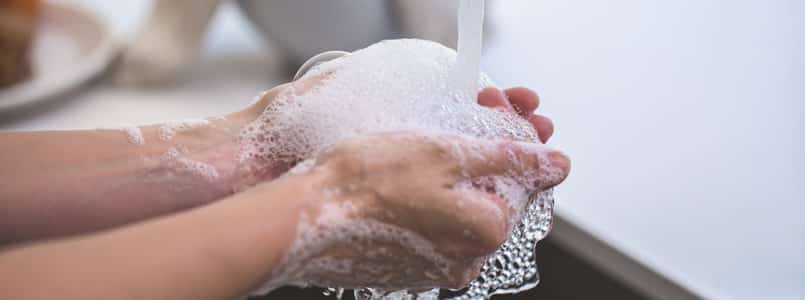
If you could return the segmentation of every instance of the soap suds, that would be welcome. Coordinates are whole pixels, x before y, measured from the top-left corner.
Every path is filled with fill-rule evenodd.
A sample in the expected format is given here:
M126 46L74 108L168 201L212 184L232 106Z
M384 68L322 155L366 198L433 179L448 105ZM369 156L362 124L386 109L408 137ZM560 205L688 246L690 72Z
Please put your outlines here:
M295 173L305 172L314 164L312 159L339 141L377 132L406 131L467 136L487 141L520 141L535 143L540 140L532 125L518 115L477 105L478 88L493 86L489 78L478 72L480 53L480 24L483 17L483 0L462 0L460 59L453 50L433 42L409 39L384 41L315 67L299 80L322 80L308 91L297 91L293 86L279 93L260 116L240 133L240 162L272 161L299 165L291 170ZM315 275L330 272L339 273L358 282L375 282L377 286L355 290L357 299L374 299L415 296L405 289L422 289L444 275L451 265L460 263L438 253L429 241L408 230L377 221L348 218L349 207L324 206L321 219L301 221L293 247L285 257L269 283L256 293L265 292L280 284L310 285L337 285ZM507 201L514 212L509 239L482 267L480 277L471 282L467 289L452 294L453 299L484 299L498 293L510 293L533 287L539 279L533 254L534 245L546 235L551 225L553 200L551 191L538 192L540 185L555 176L561 176L561 168L550 164L547 152L538 149L541 168L554 170L545 174L508 174L460 184L455 189L488 188ZM435 272L415 273L423 270L389 269L386 264L313 256L334 241L345 241L358 248L358 240L392 240L436 266ZM453 156L461 161L481 154L482 142L476 151L454 151ZM391 276L399 276L410 280L406 286L394 286ZM367 248L362 253L382 256L384 251ZM435 298L438 292L436 288L420 296ZM515 162L518 156L510 152L509 158ZM326 191L334 195L340 191Z
M124 126L119 129L127 134L127 138L129 142L135 145L143 145L145 144L145 140L143 135L139 127L135 126Z
M356 251L363 253L369 260L383 260L394 259L393 252L389 252L375 246L363 246L361 242L390 242L404 247L410 253L432 262L436 269L430 276L436 278L448 276L447 270L452 262L437 252L429 241L415 233L405 229L374 220L353 218L350 214L356 209L348 201L339 204L325 203L321 209L322 213L314 219L304 214L297 230L298 235L287 253L294 253L284 257L278 268L272 272L271 280L253 294L265 293L280 285L289 284L300 286L307 286L311 284L335 284L324 278L315 278L320 274L344 274L356 282L383 281L382 277L397 273L402 274L420 275L422 270L415 268L390 270L382 264L371 264L342 257L322 254L333 243L346 241ZM421 284L428 284L427 274Z
M471 92L458 90L449 84L456 57L455 51L433 42L418 40L391 40L376 44L336 60L321 64L302 77L302 80L317 77L325 78L316 87L298 96L293 89L287 89L280 93L258 119L247 126L241 134L240 161L256 158L294 163L314 156L320 151L340 140L368 133L408 130L453 134L463 134L488 139L538 140L537 134L528 122L516 115L479 106L476 102L477 88ZM477 84L482 87L491 86L491 81L483 75Z
M211 182L215 180L220 176L219 173L215 167L207 163L200 161L187 158L182 155L182 152L186 152L171 146L160 158L163 163L174 167L178 172L187 172L196 176L202 177Z
M158 134L160 140L164 141L168 141L172 139L176 134L187 131L204 126L211 124L208 120L202 119L191 119L189 120L168 122L163 124L159 127Z
M302 93L290 88L279 93L259 118L240 132L240 161L280 161L294 165L312 158L339 141L377 132L408 131L468 136L484 140L537 142L539 137L531 124L515 114L477 105L477 88L469 92L456 88L453 77L456 59L455 51L433 42L418 40L391 40L376 44L336 60L322 63L300 79L323 78L315 87ZM510 175L490 178L488 184L516 211L511 236L526 234L525 224L538 223L547 232L550 222L550 193L531 194L540 183L546 180L542 173L519 176ZM475 295L488 296L497 291L509 291L537 280L536 265L524 263L533 260L533 245L543 236L539 235L528 241L524 239L511 240L495 255L520 262L493 268L485 267L485 272L501 280L479 279L473 282L471 293L458 296ZM303 274L315 274L325 268L351 263L352 276L370 275L379 276L381 270L362 269L356 274L356 267L364 268L363 263L327 260L306 265L303 253L326 245L321 239L306 237L307 231L321 234L332 232L314 222L300 232L292 256L285 257L283 270L299 270L295 275L278 273L265 290L280 283L303 285L328 283L302 281ZM351 237L376 238L379 231L388 232L388 224L368 224L355 221L336 229L339 233L331 237L347 239ZM403 246L414 247L423 253L431 246L428 241L409 237ZM462 160L478 154L484 145L478 144L478 151L455 152L454 156ZM435 264L454 264L448 258L424 255ZM310 161L294 167L293 172L303 172L314 164ZM491 82L485 75L478 79L478 87L491 86ZM546 154L540 160L546 169L552 168ZM402 239L404 229L394 227L395 236ZM387 291L393 291L390 286L381 286ZM382 277L371 277L373 282ZM423 282L410 282L414 286Z

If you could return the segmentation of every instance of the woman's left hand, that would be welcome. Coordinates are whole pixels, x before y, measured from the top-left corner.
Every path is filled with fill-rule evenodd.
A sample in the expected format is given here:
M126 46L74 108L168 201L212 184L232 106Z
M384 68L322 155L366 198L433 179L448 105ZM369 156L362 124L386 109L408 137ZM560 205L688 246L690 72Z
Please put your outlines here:
M553 134L554 130L553 122L548 118L542 115L534 114L539 105L539 97L533 90L523 87L516 87L503 90L502 91L491 86L480 91L477 100L479 104L483 106L503 109L519 115L524 118L534 127L538 134L542 143L546 143Z
M501 90L491 86L480 90L477 99L478 104L487 107L505 110L523 117L534 127L538 134L541 143L546 143L553 134L554 128L553 121L544 115L535 114L540 102L537 93L527 87L515 87ZM243 126L260 115L271 102L287 88L292 87L301 94L319 84L321 78L315 77L280 85L268 91L255 103L243 110L226 117L231 120L240 120L240 126ZM262 181L273 179L281 175L291 168L293 164L263 161L248 169L255 173L241 178L249 178L241 184L241 188L236 188L236 190L256 184Z

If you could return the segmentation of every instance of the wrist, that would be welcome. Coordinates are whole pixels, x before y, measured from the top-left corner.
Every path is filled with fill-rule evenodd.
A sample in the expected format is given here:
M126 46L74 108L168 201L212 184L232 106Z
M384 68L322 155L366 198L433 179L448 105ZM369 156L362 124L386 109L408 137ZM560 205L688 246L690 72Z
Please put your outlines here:
M316 174L295 174L281 177L273 181L259 184L248 190L237 194L218 204L231 212L226 215L238 217L229 219L219 227L229 228L216 245L233 249L232 256L238 258L242 274L252 274L247 282L251 282L252 289L268 285L273 287L287 284L289 280L288 275L294 271L289 270L285 263L288 256L294 255L294 243L298 237L300 223L310 211L312 204L318 195L318 180ZM233 230L239 233L232 236Z
M232 194L235 186L240 185L241 171L237 156L239 151L238 136L245 120L230 118L227 116L177 122L170 122L142 127L142 132L145 142L143 147L139 148L148 171L144 174L147 181L160 185L173 194L175 199L194 198L192 202L203 203L222 198Z
M210 119L210 126L205 127L195 138L196 145L195 150L201 161L208 162L217 172L217 176L210 182L225 194L222 196L228 196L234 193L248 189L262 182L271 180L282 174L273 162L243 159L240 154L241 150L240 137L241 131L256 118L251 111L241 111L221 117Z
M250 188L260 183L276 179L287 171L289 166L280 162L266 160L261 158L249 157L244 157L241 152L241 134L244 129L258 118L259 114L255 104L246 109L227 115L223 118L220 118L221 122L227 124L222 126L228 128L229 136L221 141L222 142L218 145L223 151L231 154L222 162L225 169L230 170L229 175L224 182L228 187L232 193L242 191Z

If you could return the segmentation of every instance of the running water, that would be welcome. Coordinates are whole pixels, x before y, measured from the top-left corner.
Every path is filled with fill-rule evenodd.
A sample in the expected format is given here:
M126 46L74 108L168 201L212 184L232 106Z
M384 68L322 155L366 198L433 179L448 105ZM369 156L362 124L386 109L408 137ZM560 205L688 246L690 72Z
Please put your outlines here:
M457 86L460 90L465 91L470 95L474 95L478 88L478 80L480 72L480 63L482 48L483 25L484 15L484 0L461 0L458 15L458 23L457 60L455 69L454 80Z

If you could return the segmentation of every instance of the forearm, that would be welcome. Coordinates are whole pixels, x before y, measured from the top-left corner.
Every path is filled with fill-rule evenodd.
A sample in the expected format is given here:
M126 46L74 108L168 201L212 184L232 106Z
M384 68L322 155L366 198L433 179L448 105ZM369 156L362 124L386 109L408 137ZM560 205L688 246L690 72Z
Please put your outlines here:
M115 226L200 205L230 195L243 173L238 169L236 136L240 123L215 119L208 124L182 130L170 130L171 126L150 125L139 128L143 138L142 142L123 130L96 130L0 133L0 221L0 244L16 241L86 232Z
M37 299L57 295L65 299L234 299L254 289L267 280L295 235L299 207L310 190L308 186L315 181L308 178L286 177L264 184L211 205L167 217L163 217L111 231L57 241L41 243L0 252L0 278L5 278L1 285L4 295L12 299Z

